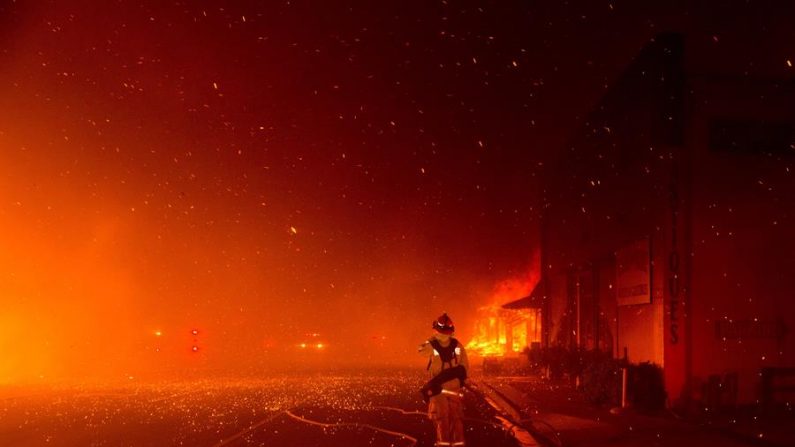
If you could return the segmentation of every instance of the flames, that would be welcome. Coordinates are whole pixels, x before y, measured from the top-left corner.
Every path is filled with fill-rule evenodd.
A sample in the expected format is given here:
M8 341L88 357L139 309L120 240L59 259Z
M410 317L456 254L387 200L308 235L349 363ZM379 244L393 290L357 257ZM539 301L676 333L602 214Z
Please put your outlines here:
M475 329L475 334L467 345L467 349L482 356L504 356L507 350L505 345L507 341L504 331L500 334L500 328L505 326L500 324L499 311L499 306L493 305L481 307L478 311L479 315Z
M479 317L476 324L475 335L467 345L469 350L482 356L504 356L517 355L532 345L532 343L541 341L541 326L540 309L527 309L507 310L493 305L479 308Z
M517 355L533 343L541 341L541 324L540 309L504 309L501 305L530 294L537 281L531 278L526 280L513 280L505 281L497 285L490 300L491 304L478 308L474 334L467 346L469 351L485 357L499 357Z

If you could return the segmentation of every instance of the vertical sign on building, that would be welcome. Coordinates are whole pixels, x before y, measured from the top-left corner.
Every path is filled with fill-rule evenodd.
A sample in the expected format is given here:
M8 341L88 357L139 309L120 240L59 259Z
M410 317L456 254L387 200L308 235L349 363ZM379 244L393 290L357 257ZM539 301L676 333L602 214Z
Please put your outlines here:
M670 224L668 264L668 284L667 284L669 300L668 305L669 326L668 331L670 344L679 344L679 321L681 297L680 298L681 284L681 260L679 252L680 248L679 221L680 215L679 208L680 202L678 188L678 169L675 163L672 169L672 175L670 189Z
M642 304L647 304L651 302L651 274L650 251L650 239L647 237L627 245L616 252L617 284L617 300L619 306Z

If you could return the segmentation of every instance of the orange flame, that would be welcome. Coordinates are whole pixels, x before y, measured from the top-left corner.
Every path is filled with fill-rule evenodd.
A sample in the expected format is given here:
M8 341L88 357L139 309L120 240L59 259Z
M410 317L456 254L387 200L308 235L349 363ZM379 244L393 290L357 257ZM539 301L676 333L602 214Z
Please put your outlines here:
M466 347L472 352L484 356L494 356L498 357L520 352L533 342L540 341L540 319L537 311L533 309L525 309L513 310L503 309L502 305L530 294L538 281L537 277L530 276L523 279L513 279L502 281L496 285L489 300L491 304L479 308L475 326L474 335Z

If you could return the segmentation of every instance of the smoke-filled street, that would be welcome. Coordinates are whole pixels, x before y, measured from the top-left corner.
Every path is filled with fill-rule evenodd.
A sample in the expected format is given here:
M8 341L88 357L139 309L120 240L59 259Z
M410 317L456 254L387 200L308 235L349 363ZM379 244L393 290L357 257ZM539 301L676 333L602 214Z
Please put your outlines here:
M630 0L201 0L0 0L0 447L170 446L411 447L590 446L795 445L795 176L795 2Z
M16 394L0 401L0 436L4 447L23 446L159 446L170 445L201 446L389 446L404 447L433 445L434 433L418 391L423 377L398 370L376 372L333 374L311 374L295 377L237 380L221 379L154 384L140 384L133 380L126 384L100 387L95 385L82 387L68 386L34 390L16 390ZM471 392L466 394L467 439L475 445L494 446L516 446L488 405Z

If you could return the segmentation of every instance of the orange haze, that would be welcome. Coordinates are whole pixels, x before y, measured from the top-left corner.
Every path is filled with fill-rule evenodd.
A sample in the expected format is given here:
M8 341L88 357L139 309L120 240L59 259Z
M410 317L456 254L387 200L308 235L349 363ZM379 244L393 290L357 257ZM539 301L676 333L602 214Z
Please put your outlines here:
M537 234L528 198L533 192L524 168L506 176L503 155L490 155L472 143L472 150L461 152L461 136L445 124L402 132L401 124L418 115L413 101L381 98L379 84L363 84L338 97L338 83L350 88L376 70L390 76L394 59L371 53L367 71L307 49L336 34L300 24L307 11L293 13L287 4L281 14L232 13L225 5L206 9L162 4L156 13L131 2L16 4L4 19L0 116L0 382L119 379L210 374L246 374L295 367L401 364L423 365L414 351L441 310L450 312L465 340L476 309L489 299L490 285L526 264ZM506 197L492 205L502 186L526 191L525 199ZM310 351L298 347L301 343L324 346ZM380 125L394 130L386 139Z

